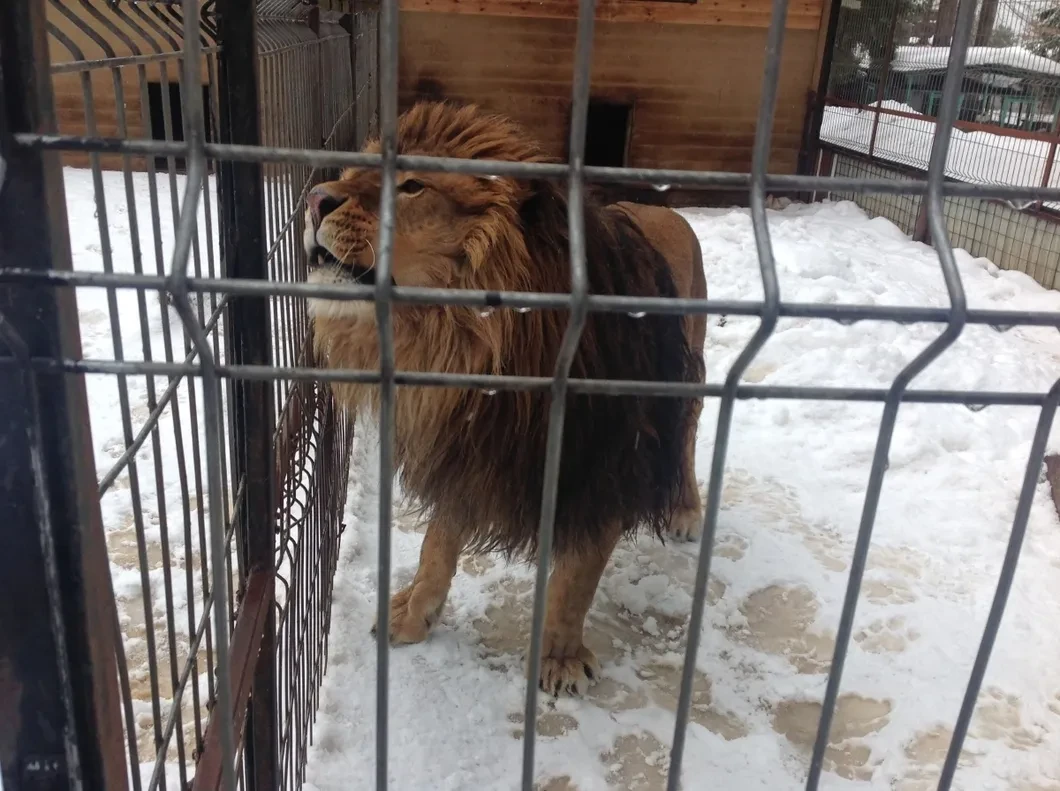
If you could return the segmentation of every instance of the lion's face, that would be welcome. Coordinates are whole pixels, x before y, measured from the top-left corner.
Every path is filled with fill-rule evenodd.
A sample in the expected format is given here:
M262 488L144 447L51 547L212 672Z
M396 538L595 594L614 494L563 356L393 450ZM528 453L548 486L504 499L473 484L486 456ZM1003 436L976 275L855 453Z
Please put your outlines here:
M308 258L309 282L324 283L354 282L367 285L375 284L380 225L380 173L368 171L349 171L340 180L322 184L314 188L307 201L304 242ZM453 286L466 266L465 243L476 222L476 216L467 214L447 190L446 179L432 179L430 175L400 174L397 183L391 280L397 285L439 287ZM354 313L373 312L371 304L364 302L330 303L326 306L329 313L345 310ZM323 306L315 303L314 312Z
M392 265L392 280L398 286L498 289L517 287L491 260L499 244L521 244L518 232L518 208L530 193L527 187L512 179L449 173L401 173L397 175ZM308 258L309 282L374 284L379 246L381 187L382 174L374 169L348 169L339 180L315 186L307 198L304 244ZM480 112L477 108L428 103L415 106L398 120L398 152L402 154L531 161L541 159L540 153L509 120ZM371 302L310 300L310 309L316 317L355 318L375 316ZM380 144L374 140L364 150L378 154Z

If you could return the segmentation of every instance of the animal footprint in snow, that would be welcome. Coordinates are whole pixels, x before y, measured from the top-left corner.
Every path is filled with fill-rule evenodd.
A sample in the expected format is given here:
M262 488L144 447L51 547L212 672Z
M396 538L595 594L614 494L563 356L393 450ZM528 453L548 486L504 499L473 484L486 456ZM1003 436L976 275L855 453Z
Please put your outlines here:
M729 741L748 735L748 727L730 712L720 710L713 704L711 683L708 677L697 669L693 678L690 720ZM676 712L682 676L682 666L656 662L639 669L637 675L648 683L652 698L656 705Z
M949 727L940 725L928 730L917 733L904 749L905 755L909 760L909 766L896 781L893 791L936 791L942 767L949 749L953 734ZM964 747L958 762L958 768L976 766L979 757Z
M872 779L877 762L871 762L871 748L863 742L864 737L878 732L888 724L892 706L890 701L866 698L852 694L844 694L838 698L828 746L825 753L824 768L846 779L865 781ZM822 706L816 701L790 701L782 701L774 710L773 729L783 735L794 745L804 751L812 750Z
M849 550L844 546L837 530L827 525L810 523L803 514L795 491L769 479L758 479L743 469L733 469L727 473L723 493L723 507L742 505L761 510L769 523L800 536L804 544L822 566L832 571L845 571L848 567Z
M996 741L1002 741L1012 749L1024 751L1032 749L1040 744L1043 739L1040 726L1033 731L1025 727L1021 719L1021 700L1013 695L1009 695L997 687L989 687L980 694L970 732L973 737Z
M728 559L733 561L737 561L743 558L749 546L748 540L734 533L731 533L718 537L714 547L714 556Z
M655 791L665 788L668 770L668 748L652 735L647 733L619 735L610 751L600 757L608 769L607 782L613 786L631 791Z
M878 620L871 623L854 635L854 639L867 651L874 653L899 653L905 650L909 642L914 641L919 638L919 634L916 630L906 627L905 619L900 616L896 616L885 620Z
M578 729L579 723L577 719L570 715L555 711L546 711L538 714L535 720L535 730L538 736L546 738L557 738ZM514 712L508 715L508 721L518 725L523 725L524 719L522 712ZM515 728L511 734L513 738L520 740L523 736L523 728Z
M739 628L732 637L738 641L768 653L786 657L799 673L818 673L827 671L834 646L834 639L830 634L811 631L820 606L813 592L805 586L788 587L775 584L750 594L739 607L746 620L746 626Z
M907 582L901 578L893 575L885 578L878 578L864 579L861 588L861 596L876 604L907 604L915 602L918 597Z

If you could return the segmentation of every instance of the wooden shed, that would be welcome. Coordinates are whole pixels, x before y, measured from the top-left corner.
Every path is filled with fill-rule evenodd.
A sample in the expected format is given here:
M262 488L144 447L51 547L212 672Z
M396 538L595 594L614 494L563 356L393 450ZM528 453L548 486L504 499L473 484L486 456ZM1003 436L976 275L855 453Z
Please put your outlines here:
M178 9L166 4L149 5L107 0L82 0L76 3L62 1L47 3L48 42L57 125L60 133L115 138L183 140L183 121L179 87L181 63L177 53L182 45L182 20ZM210 83L215 78L214 41L209 26L204 24L202 40L204 51L201 68L207 123L212 123ZM63 152L63 165L87 168L90 157L82 152ZM100 158L103 169L121 169L122 157L104 154ZM145 158L135 156L130 163L134 169L143 169Z
M597 0L587 152L588 164L746 172L750 169L771 7L771 0ZM511 115L537 135L556 157L567 153L578 0L400 0L399 92L402 109L421 97L464 99ZM182 139L176 51L181 46L179 16L166 4L147 7L124 0L83 0L66 10L61 2L48 3L52 63L60 65L54 81L60 132L84 135L92 125L98 135L127 137ZM811 136L809 123L825 57L830 0L790 0L780 72L770 172L795 173ZM337 0L284 0L309 15L292 25L301 28L345 12ZM638 198L672 203L714 200L703 194L643 192ZM151 55L146 65L86 68L77 62L113 63L112 58ZM201 68L208 107L215 64L208 53ZM84 92L87 78L95 105L94 118L85 113ZM202 34L207 53L213 50L209 15ZM66 164L85 166L85 155L64 154ZM118 157L103 157L103 167L121 167ZM357 0L356 8L369 11L375 0ZM729 191L716 199L731 203L741 199ZM118 110L116 90L122 91L123 113ZM258 35L268 35L270 22L261 24ZM306 10L316 6L321 13L315 17ZM275 104L263 94L264 106Z
M746 172L750 169L771 7L769 0L597 0L586 158L587 164ZM420 97L447 97L473 101L508 114L533 131L557 157L567 152L578 0L400 0L400 101L403 109ZM783 50L770 172L796 173L814 95L818 89L827 29L828 0L790 0ZM705 196L670 194L668 203L703 200Z

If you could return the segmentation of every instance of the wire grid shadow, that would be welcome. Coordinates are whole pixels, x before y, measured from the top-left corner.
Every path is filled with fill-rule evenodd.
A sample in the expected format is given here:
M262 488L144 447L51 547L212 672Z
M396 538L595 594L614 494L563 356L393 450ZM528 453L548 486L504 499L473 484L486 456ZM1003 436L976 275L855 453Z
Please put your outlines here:
M552 392L530 649L530 679L540 668L548 554L553 532L562 425L568 392L718 398L720 407L668 772L667 789L678 789L728 444L736 401L751 398L878 402L883 412L805 788L819 785L897 414L902 402L1024 406L1040 410L1002 571L938 786L950 788L1011 585L1060 390L1031 393L916 389L911 384L972 324L1058 326L1058 313L969 309L950 243L946 199L1057 201L1060 189L1036 184L957 183L944 178L951 132L959 115L961 77L973 29L975 2L959 3L941 96L925 180L874 174L780 176L767 173L787 0L773 1L751 174L585 167L583 160L595 3L580 1L569 162L557 166L401 156L396 150L398 7L384 1L378 17L379 74L372 73L376 13L353 6L332 22L316 8L309 30L287 24L309 10L298 4L262 3L257 20L228 2L158 6L116 3L102 11L50 1L64 19L47 29L71 54L54 75L73 75L85 107L81 134L14 128L12 162L54 151L89 162L104 265L102 273L4 264L4 283L103 294L113 342L112 360L20 352L17 320L4 317L5 366L41 383L58 372L100 376L118 391L123 439L98 489L107 510L107 493L124 491L130 573L113 582L117 600L135 599L143 617L125 612L116 649L132 787L299 787L325 657L331 589L353 430L329 397L328 382L370 383L380 388L378 621L388 622L395 387L420 385ZM570 193L571 293L480 292L403 287L391 284L396 173L403 169L563 180ZM584 258L583 190L588 181L748 189L764 298L756 302L589 295ZM950 303L941 308L784 302L781 297L766 211L767 194L804 191L879 196L922 203ZM566 308L572 314L554 376L545 380L400 371L395 369L390 309L401 303L456 305L490 310ZM579 380L570 376L571 359L589 311L757 316L760 324L719 385ZM885 389L741 384L741 380L781 318L934 323L940 332ZM383 180L377 286L346 287L303 284L302 209L308 187L343 165L381 169ZM380 371L318 369L310 351L304 297L373 301L381 335ZM133 244L131 272L115 266L110 250L105 157L118 162ZM388 787L388 641L377 640L376 788ZM105 51L109 45L83 21L121 29L131 52L90 57L63 26L73 24ZM521 788L533 789L538 688L527 683ZM375 127L375 79L382 154L351 153ZM93 112L101 90L113 91L113 125ZM120 324L122 300L134 305L141 325L130 332ZM150 117L152 82L160 83L161 135ZM139 236L144 185L153 236ZM174 578L170 552L182 554L184 580ZM258 50L236 39L256 24ZM326 78L318 71L322 57L343 67ZM153 321L160 327L161 347L145 333ZM204 82L225 92L186 90ZM130 406L142 391L146 414ZM165 100L176 79L177 102ZM175 509L163 494L178 490Z

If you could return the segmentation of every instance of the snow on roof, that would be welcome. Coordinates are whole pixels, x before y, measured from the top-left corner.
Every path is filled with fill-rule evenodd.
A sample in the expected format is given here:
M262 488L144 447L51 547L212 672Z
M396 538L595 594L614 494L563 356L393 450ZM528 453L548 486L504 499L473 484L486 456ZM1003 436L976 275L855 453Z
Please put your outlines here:
M991 67L1060 77L1060 63L1033 53L1021 47L968 47L966 62L967 67ZM895 48L895 55L891 65L892 72L911 72L945 70L949 56L949 47L915 46L900 46Z

